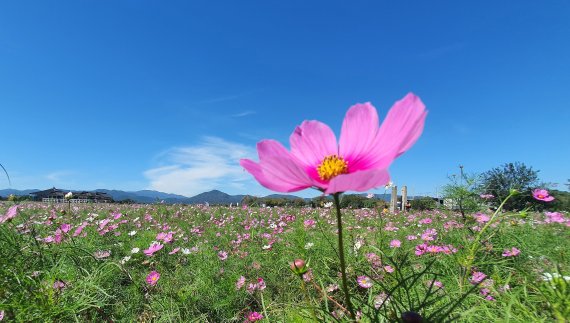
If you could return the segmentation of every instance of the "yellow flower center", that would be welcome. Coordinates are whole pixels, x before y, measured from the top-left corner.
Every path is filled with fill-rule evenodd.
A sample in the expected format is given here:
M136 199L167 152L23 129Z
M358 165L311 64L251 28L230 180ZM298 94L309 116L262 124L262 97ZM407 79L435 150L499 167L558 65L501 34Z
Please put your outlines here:
M321 180L327 181L334 177L339 175L348 173L348 166L346 161L341 157L336 155L332 155L326 157L317 167L317 171L319 176Z

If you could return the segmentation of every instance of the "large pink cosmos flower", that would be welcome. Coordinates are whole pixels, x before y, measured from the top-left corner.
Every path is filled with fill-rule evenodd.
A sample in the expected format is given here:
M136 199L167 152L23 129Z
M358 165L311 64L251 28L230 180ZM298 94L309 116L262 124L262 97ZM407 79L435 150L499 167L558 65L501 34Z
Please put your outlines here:
M411 147L422 133L427 112L424 105L418 97L411 93L395 103L380 127L377 111L370 103L357 104L349 108L342 125L339 143L332 130L325 124L318 121L305 121L293 131L290 137L291 151L286 150L282 144L273 140L263 140L257 144L259 163L246 159L240 160L240 164L255 177L260 184L269 189L280 192L293 192L312 187L329 194L348 191L364 191L386 184L389 180L388 167L392 161Z

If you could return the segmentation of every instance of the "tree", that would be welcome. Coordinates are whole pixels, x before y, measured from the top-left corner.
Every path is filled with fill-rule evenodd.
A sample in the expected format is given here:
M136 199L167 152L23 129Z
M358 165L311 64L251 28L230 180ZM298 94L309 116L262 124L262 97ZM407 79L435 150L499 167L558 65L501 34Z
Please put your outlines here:
M436 202L433 198L429 197L420 197L422 198L415 199L410 201L411 207L414 210L432 210L436 208L437 206Z
M496 198L490 202L496 207L508 196L511 189L517 189L521 194L513 197L504 205L504 210L521 210L533 202L531 195L531 190L538 184L538 170L534 170L523 163L517 162L513 163L506 163L499 167L494 168L486 172L482 176L482 182L480 188L483 192L493 194Z
M460 173L458 177L456 174L449 176L450 183L443 187L443 194L445 199L451 200L452 204L452 209L458 209L465 223L466 220L466 212L468 213L473 212L479 209L479 194L477 194L479 176L474 174L468 174L464 173L462 164L460 167Z

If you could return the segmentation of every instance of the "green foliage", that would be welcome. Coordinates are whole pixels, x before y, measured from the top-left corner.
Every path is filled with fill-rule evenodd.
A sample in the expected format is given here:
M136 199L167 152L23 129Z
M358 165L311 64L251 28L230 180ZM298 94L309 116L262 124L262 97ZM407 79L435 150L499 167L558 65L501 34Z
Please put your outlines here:
M496 198L489 202L495 207L499 205L503 199L507 197L511 189L517 189L521 194L510 199L504 206L504 210L521 210L529 206L535 202L532 197L530 192L538 183L538 170L534 170L523 163L517 162L513 163L506 163L499 167L494 168L482 174L482 180L480 186L481 191L493 194Z
M324 204L331 203L332 201L332 199L326 196L322 195L320 196L319 196L312 198L310 203L312 208L323 207L326 205Z
M540 283L538 288L548 303L551 310L556 321L562 323L567 322L567 319L570 318L570 276L566 276L557 271L552 273L544 273L542 277L543 281Z
M372 199L368 199L367 197L361 195L355 194L346 194L348 195L343 195L340 202L341 208L350 208L354 209L365 208L371 208L376 206L376 201Z
M435 200L433 198L429 197L421 197L410 201L411 207L414 210L421 210L419 211L428 210L433 210L437 208L437 204Z
M268 207L305 207L308 203L304 199L300 198L281 198L269 197L259 198L254 196L246 195L241 201L241 205L256 206L262 206L264 205Z
M551 210L558 211L570 211L570 192L557 190L550 190L550 195L551 195L556 198L555 199L554 201L548 203L547 207Z
M330 313L339 309L328 297L343 305L342 291L326 291L330 285L340 285L338 257L330 242L335 240L334 212L329 209L291 208L238 208L170 205L77 205L63 215L66 204L49 207L40 203L23 203L17 217L0 225L0 309L5 311L5 321L92 322L163 322L242 322L249 311L263 312L267 322L294 322L335 321ZM468 284L462 291L458 283L461 272L460 260L473 238L467 228L449 224L459 222L459 215L450 211L415 211L407 216L378 213L372 210L344 209L343 218L346 229L347 273L354 304L362 311L363 321L396 322L404 312L413 311L433 321L514 322L548 322L567 314L567 297L561 286L550 290L540 278L543 271L552 272L555 267L563 277L570 272L570 230L562 223L540 224L544 214L530 212L524 222L514 213L500 213L501 221L485 235L485 248L478 249L473 265L494 282L488 288L496 301L488 301L478 292L482 287ZM434 245L454 245L459 251L455 254L427 254L418 257L413 253L420 242L406 240L407 236L420 234L429 227L438 231ZM176 232L175 241L150 258L142 253L163 230ZM289 262L297 258L307 259L314 280L304 284L289 268ZM99 221L111 218L119 211L124 216L112 223L129 220L117 228L119 235L99 233ZM243 275L249 284L262 276L268 288L250 294L243 288L236 290L236 281ZM71 223L72 229L59 244L45 243L41 240L52 233L64 223ZM287 223L270 249L263 248L270 241L263 234L272 234L281 220ZM144 280L151 269L162 273L158 285L151 287ZM359 288L355 278L365 274L375 282L370 289ZM85 228L86 236L70 237L74 229L85 221L91 223ZM516 257L503 257L501 252L516 246L522 253ZM189 254L169 254L175 247L198 248ZM97 259L93 253L99 250L111 250L109 258ZM367 258L370 253L378 254L380 266L372 266ZM252 235L238 246L235 242L238 233ZM228 251L230 257L222 262L217 255L218 250ZM389 302L378 303L376 297L384 291ZM401 248L389 248L392 239L400 239ZM1 216L13 203L3 202L0 206ZM52 287L56 281L66 282L65 288L59 290ZM316 227L309 228L304 225L306 219L315 219ZM399 228L394 231L382 230L389 223ZM432 280L439 280L445 287L436 289ZM427 217L434 221L429 224L418 224ZM395 270L390 273L383 268L388 264ZM285 215L295 216L295 220L284 220ZM137 247L142 250L131 255L131 249ZM263 221L268 225L250 225ZM50 215L53 223L45 224ZM192 231L199 226L200 234ZM125 256L132 257L122 264Z
M452 209L457 210L461 213L464 220L466 220L466 213L474 212L480 208L480 200L478 192L478 186L479 176L475 174L467 174L463 172L463 166L460 166L460 174L456 176L456 174L449 176L450 183L443 187L443 195L445 199L451 201L451 205L449 205Z

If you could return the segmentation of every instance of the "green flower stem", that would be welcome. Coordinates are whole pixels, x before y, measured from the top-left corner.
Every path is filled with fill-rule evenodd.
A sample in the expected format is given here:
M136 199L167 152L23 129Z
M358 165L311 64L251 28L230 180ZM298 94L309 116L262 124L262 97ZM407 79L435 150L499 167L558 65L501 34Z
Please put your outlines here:
M263 312L264 314L264 318L268 321L270 321L268 316L267 313L264 301L263 294L264 293L260 292L261 303Z
M465 265L465 270L463 282L465 281L471 270L475 257L476 250L479 246L479 243L483 234L493 222L494 220L502 209L505 203L513 196L517 194L517 191L512 191L502 202L486 224L483 227L479 232L472 244L469 250L469 253Z
M342 224L342 220L340 206L340 198L339 200L340 193L334 193L333 196L336 209L337 217L338 239L338 245L340 262L343 292L345 296L346 305L349 311L350 317L353 321L355 317L354 310L350 299L350 295L347 282L346 271L346 264L344 254L343 231Z
M315 322L318 322L319 321L316 315L315 309L314 308L311 303L311 301L308 292L306 288L305 282L303 279L302 275L300 275L301 281L301 287L305 298L305 302L306 302L308 307L311 309L311 313Z

